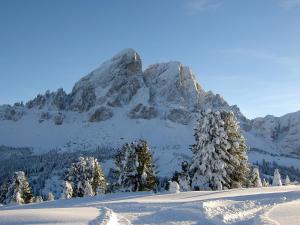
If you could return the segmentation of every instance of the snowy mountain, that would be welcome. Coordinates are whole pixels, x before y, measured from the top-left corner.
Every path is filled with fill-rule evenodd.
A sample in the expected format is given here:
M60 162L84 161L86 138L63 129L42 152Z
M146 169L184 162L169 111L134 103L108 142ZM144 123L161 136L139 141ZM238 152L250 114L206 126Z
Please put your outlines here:
M239 120L249 146L255 150L253 160L262 159L263 156L275 158L282 155L293 156L300 156L300 112L291 114L278 118L271 116L249 120L243 116L237 106L231 106L219 95L203 89L196 80L195 76L191 70L179 62L171 62L155 64L143 70L141 58L137 52L132 49L125 49L77 82L69 94L62 89L40 95L25 104L19 102L13 106L7 105L0 106L0 145L19 147L31 147L38 153L56 149L63 151L70 150L93 150L99 146L117 147L127 141L130 142L139 138L148 139L158 161L159 170L161 174L168 174L180 165L181 161L190 157L191 153L189 147L193 142L193 129L200 110L210 108L232 110ZM300 165L298 159L293 159L296 165Z

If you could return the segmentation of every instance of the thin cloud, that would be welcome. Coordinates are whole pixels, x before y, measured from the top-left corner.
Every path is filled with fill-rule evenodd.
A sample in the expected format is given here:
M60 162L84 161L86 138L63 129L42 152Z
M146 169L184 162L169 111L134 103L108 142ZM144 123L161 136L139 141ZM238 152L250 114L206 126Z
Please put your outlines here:
M189 15L194 15L201 12L208 10L215 9L219 8L223 3L223 1L221 0L188 0L185 6L186 10Z
M288 9L299 8L300 6L300 0L278 0L279 2L279 6L283 8Z

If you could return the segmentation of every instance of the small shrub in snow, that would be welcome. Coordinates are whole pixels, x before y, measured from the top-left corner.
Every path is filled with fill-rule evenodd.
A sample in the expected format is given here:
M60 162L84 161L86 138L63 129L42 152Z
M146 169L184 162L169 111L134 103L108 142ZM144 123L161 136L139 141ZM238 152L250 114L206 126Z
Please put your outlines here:
M291 183L291 182L288 175L286 175L286 177L284 181L284 185L290 185Z
M272 186L282 186L281 176L278 169L275 169L274 174L274 176Z
M264 178L263 177L262 186L264 187L268 187L269 186L269 182Z
M169 192L172 193L179 193L180 192L180 188L178 183L175 181L169 181Z
M64 199L68 199L72 198L73 193L73 189L71 184L69 183L71 182L65 181L64 184L63 192L61 198Z
M43 202L43 198L40 196L35 196L33 199L34 204L35 203L39 203Z
M49 192L47 196L47 201L51 201L55 200L54 196L52 192Z

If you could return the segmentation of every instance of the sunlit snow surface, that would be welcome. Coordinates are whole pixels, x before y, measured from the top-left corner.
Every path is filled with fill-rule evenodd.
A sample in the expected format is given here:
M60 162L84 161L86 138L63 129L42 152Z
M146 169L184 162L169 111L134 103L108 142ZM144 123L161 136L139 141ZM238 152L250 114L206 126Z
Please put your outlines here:
M0 206L0 224L6 225L15 224L113 224L194 224L210 225L215 224L286 224L292 225L297 224L299 220L300 198L300 186L284 186L280 187L241 189L222 191L183 192L176 194L160 193L162 194L144 193L119 193L87 198L83 198L68 200L60 200L49 202L19 206Z

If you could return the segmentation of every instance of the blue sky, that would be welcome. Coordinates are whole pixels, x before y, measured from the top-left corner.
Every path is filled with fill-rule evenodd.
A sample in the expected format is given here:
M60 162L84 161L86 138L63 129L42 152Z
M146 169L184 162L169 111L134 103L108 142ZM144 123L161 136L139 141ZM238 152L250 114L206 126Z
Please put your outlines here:
M116 53L125 48L131 47L139 52L144 62L143 67L153 63L174 60L178 60L191 67L203 88L220 94L231 104L237 104L245 115L250 118L271 114L279 116L289 112L300 110L300 0L251 0L247 1L235 0L127 0L88 1L70 0L0 0L0 104L29 100L39 93L44 93L47 89L52 90L63 87L68 93L76 81Z

